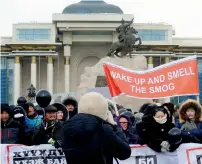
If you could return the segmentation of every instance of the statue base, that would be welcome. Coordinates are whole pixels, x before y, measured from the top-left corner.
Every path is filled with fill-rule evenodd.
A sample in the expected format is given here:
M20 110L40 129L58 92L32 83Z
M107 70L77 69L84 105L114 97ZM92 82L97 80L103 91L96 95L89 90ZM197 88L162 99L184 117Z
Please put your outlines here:
M101 81L97 80L100 76L101 77L105 76L103 66L103 62L107 62L122 66L129 69L136 70L146 70L147 68L147 61L146 57L142 56L143 55L139 55L132 58L126 57L122 58L114 57L106 57L101 59L95 66L91 67L86 67L83 75L81 75L80 85L77 88L77 96L79 100L83 95L87 93L90 88L103 87L105 87L101 85L103 84L104 86L105 82L102 77L101 79L100 77ZM122 95L118 97L113 100L118 104L122 105L126 108L129 108L133 110L134 111L138 111L141 105L145 103L153 102L153 100L149 99L140 99L129 97L125 95Z

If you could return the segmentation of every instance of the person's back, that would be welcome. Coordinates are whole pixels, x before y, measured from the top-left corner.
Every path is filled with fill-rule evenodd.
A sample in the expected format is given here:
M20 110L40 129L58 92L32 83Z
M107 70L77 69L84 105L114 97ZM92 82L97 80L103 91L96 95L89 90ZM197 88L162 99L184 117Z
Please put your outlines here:
M131 151L125 136L121 129L117 125L113 125L107 122L114 123L112 115L108 110L108 104L106 100L100 94L96 93L89 93L82 97L79 103L78 114L64 124L63 132L64 130L63 150L65 154L66 158L68 164L113 164L113 157L121 159L119 160L124 160L130 157ZM108 122L104 121L108 119Z

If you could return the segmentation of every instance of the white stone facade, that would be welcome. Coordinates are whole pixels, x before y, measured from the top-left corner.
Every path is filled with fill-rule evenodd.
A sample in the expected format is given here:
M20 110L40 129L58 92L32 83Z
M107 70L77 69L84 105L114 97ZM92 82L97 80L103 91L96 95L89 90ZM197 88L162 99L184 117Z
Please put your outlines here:
M20 56L20 64L15 66L15 76L19 76L19 78L15 77L14 93L14 101L18 95L27 95L27 89L30 85L34 78L35 87L38 89L48 89L53 93L75 92L80 83L81 76L84 72L85 67L91 67L98 63L103 57L105 57L112 43L117 41L117 35L115 28L120 25L120 22L123 17L126 21L130 21L134 15L120 14L53 14L52 23L22 23L13 25L13 35L11 38L7 37L1 39L1 45L42 45L40 46L49 45L53 45L58 47L54 50L50 49L49 51L30 51L18 50L14 52L10 52L9 56ZM171 25L159 24L134 24L134 27L138 30L144 29L167 30L168 32L167 40L163 41L143 41L143 45L167 45L198 46L202 46L202 39L198 38L188 39L184 38L173 38L173 29ZM16 39L17 34L16 29L51 29L51 36L49 40L37 41L30 40L28 41L20 41ZM171 54L155 54L152 59L152 63L148 63L149 68L162 64L163 59L159 58L155 58L155 56L168 56ZM31 66L31 60L34 55L36 58L36 74L30 72L35 70L35 66ZM52 62L48 59L51 55L52 59ZM5 53L1 52L1 56ZM51 80L51 82L47 81Z

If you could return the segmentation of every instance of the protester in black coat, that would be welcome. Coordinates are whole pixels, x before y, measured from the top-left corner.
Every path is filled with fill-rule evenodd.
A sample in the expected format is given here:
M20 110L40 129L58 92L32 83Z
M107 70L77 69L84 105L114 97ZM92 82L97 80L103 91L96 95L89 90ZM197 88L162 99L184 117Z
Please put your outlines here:
M136 127L136 131L139 136L142 140L143 143L141 144L146 144L152 149L155 151L160 152L164 152L169 151L171 152L175 150L179 145L177 145L173 146L168 143L168 133L171 129L175 127L175 125L169 121L169 117L167 112L165 108L161 106L151 105L147 108L147 113L143 115L142 121L137 123Z
M23 126L19 124L15 121L12 118L12 114L11 109L10 109L8 104L1 104L1 143L4 144L22 144L24 143L25 135L24 131Z
M62 104L65 105L67 110L69 114L69 119L70 119L75 116L78 112L77 105L78 107L78 103L76 99L72 97L69 97L65 99L64 100Z
M63 121L64 122L69 119L69 114L67 113L69 113L65 106L63 104L57 103L56 103L52 104L52 105L57 108L57 120Z
M47 144L51 144L55 146L56 147L60 147L61 145L63 134L62 136L63 132L62 131L63 123L57 120L57 110L54 106L50 105L49 106L45 108L45 112L44 121L42 121L41 125L37 126L37 127L33 136L32 143L34 145Z
M68 164L113 164L113 158L117 158L121 160L124 160L130 157L131 151L126 138L124 134L120 128L116 125L111 114L108 109L108 103L106 99L98 93L91 92L93 93L88 93L82 97L79 103L78 110L79 114L78 114L64 124L64 135L63 150L65 154L66 158Z

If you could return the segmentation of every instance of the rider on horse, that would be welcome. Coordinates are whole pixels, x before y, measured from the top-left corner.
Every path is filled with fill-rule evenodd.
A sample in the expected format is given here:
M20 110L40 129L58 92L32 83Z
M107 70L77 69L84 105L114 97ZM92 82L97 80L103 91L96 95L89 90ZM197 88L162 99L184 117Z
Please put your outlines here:
M117 56L118 57L122 57L127 55L128 53L131 58L131 53L134 49L134 46L137 41L139 41L139 44L137 45L141 45L141 38L139 37L137 37L133 34L137 34L138 32L135 28L131 26L133 22L133 18L129 23L125 23L125 22L122 18L122 23L119 27L115 28L119 35L118 36L118 41L114 42L111 47L107 55L110 56L113 54ZM120 56L117 54L121 52L121 56Z
M31 86L31 87L27 89L29 91L28 94L29 97L32 98L36 96L36 89L33 85L32 83Z
M133 22L133 18L129 23L125 23L125 21L123 18L121 22L123 23L121 25L116 28L116 30L119 34L118 39L120 40L118 41L125 44L125 39L126 33L128 29L128 27L129 29L131 25Z

